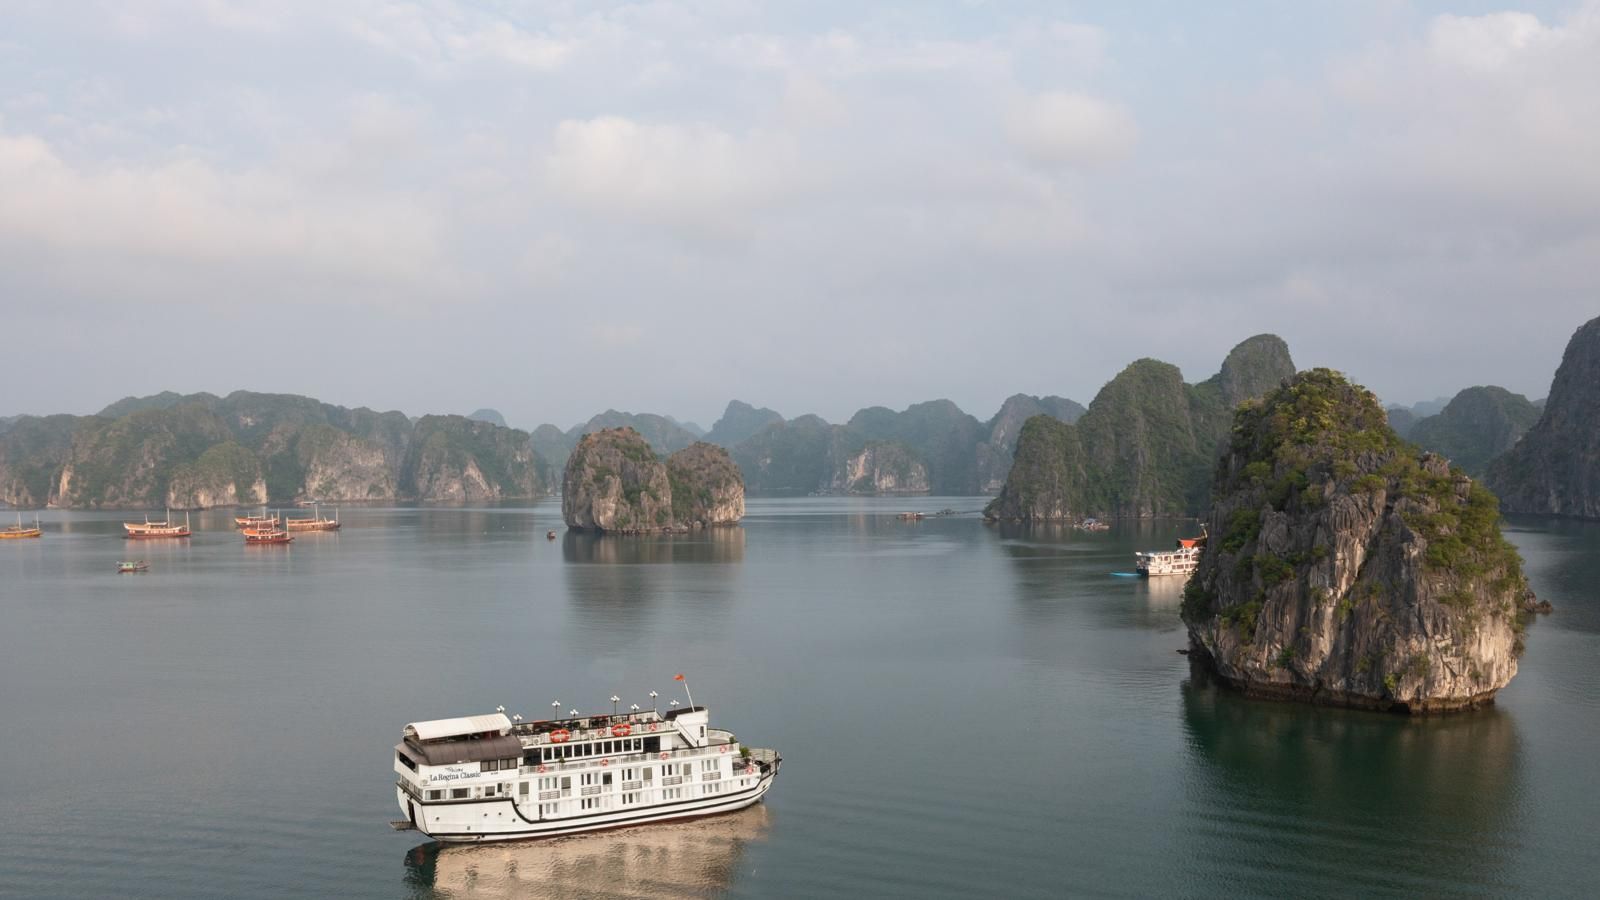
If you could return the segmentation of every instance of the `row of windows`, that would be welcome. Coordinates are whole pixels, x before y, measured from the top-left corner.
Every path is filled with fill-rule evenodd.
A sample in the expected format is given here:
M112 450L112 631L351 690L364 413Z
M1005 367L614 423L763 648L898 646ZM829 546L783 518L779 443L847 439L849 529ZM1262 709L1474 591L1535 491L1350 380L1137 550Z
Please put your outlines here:
M531 752L524 757L524 764L535 765L539 763L597 756L606 756L642 752L658 752L660 748L660 736L587 742L556 744L542 747L536 752Z
M561 797L570 797L572 776L552 776L539 779L539 790L544 791L560 791ZM426 796L429 801L444 800L447 792L451 800L472 799L474 788L454 788L449 790L437 789L427 791ZM612 773L587 773L582 776L581 784L585 786L609 786L612 782ZM486 786L480 790L483 797L510 796L512 787L508 784ZM602 795L581 798L581 808L585 810L606 808L607 797ZM663 801L684 799L685 787L662 788L661 797ZM701 795L720 794L724 789L724 784L713 782L701 784ZM632 805L641 801L641 791L627 791L621 794L621 804ZM556 815L559 808L558 802L540 803L540 814L547 817ZM643 769L643 783L651 783L652 767ZM522 782L519 786L520 796L527 797L529 782Z
M519 766L519 760L516 757L503 759L487 760L481 762L480 767L480 772L487 772L505 770L516 770Z

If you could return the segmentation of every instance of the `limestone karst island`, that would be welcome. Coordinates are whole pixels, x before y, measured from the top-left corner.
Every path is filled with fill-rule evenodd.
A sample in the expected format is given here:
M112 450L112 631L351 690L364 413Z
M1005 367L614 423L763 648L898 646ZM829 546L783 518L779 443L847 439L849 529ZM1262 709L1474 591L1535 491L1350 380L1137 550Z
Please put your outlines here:
M1040 0L342 0L12 0L0 16L0 900L767 898L1600 898L1600 0L1337 0L1087 3Z

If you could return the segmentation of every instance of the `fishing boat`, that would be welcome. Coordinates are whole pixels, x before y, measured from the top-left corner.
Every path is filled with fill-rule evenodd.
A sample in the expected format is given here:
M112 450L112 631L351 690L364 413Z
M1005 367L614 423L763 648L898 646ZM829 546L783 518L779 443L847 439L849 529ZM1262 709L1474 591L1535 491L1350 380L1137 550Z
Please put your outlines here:
M287 544L293 541L293 537L285 529L269 526L242 529L245 545Z
M1186 579L1196 570L1207 538L1206 527L1202 525L1201 533L1198 537L1180 538L1175 549L1166 551L1137 551L1135 563L1137 573L1144 577L1172 575L1182 575Z
M290 517L285 519L282 524L290 531L337 531L341 526L338 517L338 510L334 519L326 519L321 517L319 508L314 507L313 515L309 517Z
M897 517L901 520L906 521L919 521L925 518L925 514L921 512L900 512Z
M189 523L189 517L186 511L185 523L179 524L172 521L168 509L166 519L159 522L151 522L147 515L143 523L123 523L128 539L190 538L192 534Z
M234 520L236 528L245 529L274 528L282 524L282 519L278 513L269 514L264 505L260 515L236 516Z
M140 560L138 561L122 561L118 563L118 572L122 574L140 573L148 571L149 565L147 561Z
M707 708L690 703L688 707L586 716L531 722L509 719L502 708L497 713L406 724L395 754L397 800L404 819L392 823L396 829L418 831L442 843L473 843L558 836L732 812L758 803L773 784L782 759L775 750L747 748L731 732L709 728Z
M18 513L17 522L14 526L8 525L0 529L0 539L11 539L38 538L42 536L42 530L38 522L37 515L35 523L32 527L24 527L20 513Z

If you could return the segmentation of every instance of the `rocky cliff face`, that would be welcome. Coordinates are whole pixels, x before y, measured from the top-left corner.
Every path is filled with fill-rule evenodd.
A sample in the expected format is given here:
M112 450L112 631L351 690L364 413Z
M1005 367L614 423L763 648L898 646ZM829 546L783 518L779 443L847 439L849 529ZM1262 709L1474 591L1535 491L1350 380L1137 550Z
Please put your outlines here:
M1519 608L1531 599L1516 552L1499 534L1496 498L1442 458L1408 445L1389 428L1385 412L1372 394L1328 370L1312 370L1236 413L1230 446L1215 469L1215 498L1207 517L1211 539L1185 592L1182 613L1193 644L1221 678L1253 692L1313 702L1418 712L1453 709L1486 703L1516 674L1520 643Z
M830 482L830 491L837 493L876 494L913 494L930 492L930 483L927 468L909 448L896 442L870 441L858 451L845 454L839 459Z
M172 509L202 509L225 506L265 504L268 498L267 489L260 461L255 455L236 443L230 441L209 447L194 463L181 464L174 469L168 484L165 506Z
M707 442L697 442L689 447L671 454L666 461L671 493L672 518L677 526L700 527L737 524L744 515L744 483L740 471L724 448Z
M571 529L625 534L683 530L699 526L734 524L742 518L744 507L743 479L724 449L700 441L662 461L637 431L625 427L601 430L584 436L570 455L563 479L563 516Z
M543 475L526 433L458 416L424 416L416 423L399 483L418 500L463 502L491 501L539 496Z
M598 431L583 436L569 456L563 479L563 516L569 528L618 533L638 533L673 529L672 488L666 466L637 431L625 427Z
M729 402L723 415L705 436L707 442L730 448L756 434L769 426L784 422L783 416L771 409L754 407L741 401L735 400Z
M1488 468L1487 481L1499 494L1506 511L1600 519L1600 317L1579 328L1568 344L1540 418L1508 452L1493 461Z
M1479 386L1460 391L1439 414L1416 421L1409 433L1402 436L1422 447L1447 457L1469 475L1481 478L1492 459L1509 450L1540 417L1540 409L1525 397L1495 386Z
M1177 367L1152 359L1135 361L1104 386L1076 424L1022 428L1013 464L999 495L984 512L991 519L1016 520L1193 515L1205 507L1211 467L1228 432L1232 408L1294 374L1286 345L1273 335L1258 335L1234 347L1214 377L1194 385L1185 384Z
M1036 397L1017 393L1006 400L999 411L988 423L988 438L977 447L977 460L979 491L986 493L996 493L1002 489L1013 462L1017 444L1024 422L1035 416L1048 416L1069 424L1076 422L1086 411L1082 405L1068 399L1054 396Z
M423 417L414 423L401 413L337 407L299 396L236 392L224 398L203 394L128 398L111 405L103 416L22 417L0 435L0 499L19 505L54 505L71 508L158 507L191 508L315 498L347 501L412 499L473 501L540 496L548 492L549 467L534 453L527 433L457 416Z

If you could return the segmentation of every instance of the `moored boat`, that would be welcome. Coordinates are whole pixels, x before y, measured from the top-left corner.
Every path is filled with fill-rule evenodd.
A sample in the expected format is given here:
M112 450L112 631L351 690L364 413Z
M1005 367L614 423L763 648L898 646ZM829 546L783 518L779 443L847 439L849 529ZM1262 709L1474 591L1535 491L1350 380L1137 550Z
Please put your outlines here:
M1138 574L1145 577L1173 575L1182 575L1186 580L1196 569L1207 538L1203 524L1200 536L1178 539L1176 549L1165 551L1136 551L1135 567Z
M313 515L309 517L290 517L285 519L282 524L288 531L337 531L341 526L338 517L338 510L334 519L326 519L320 516L319 508L314 507Z
M42 537L42 531L37 518L33 526L27 528L23 525L20 512L15 525L7 525L0 529L0 539L14 539L37 538Z
M407 724L395 752L396 791L403 818L394 827L417 830L442 843L481 842L548 837L732 812L759 802L773 783L782 759L775 750L747 748L730 732L709 728L707 708L692 705L660 713L654 710L517 723L503 713Z
M281 516L276 512L269 514L267 508L263 506L260 515L235 516L235 527L242 529L249 528L253 529L268 528L274 528L282 524Z
M122 574L137 573L148 571L149 565L147 561L140 560L138 561L122 561L118 563L118 572Z
M246 528L242 530L245 545L287 544L293 541L294 537L285 530L280 528L267 526L265 527Z
M143 523L123 523L128 539L190 538L192 534L189 524L189 519L187 511L184 524L172 522L169 509L166 520L151 523L147 515Z

